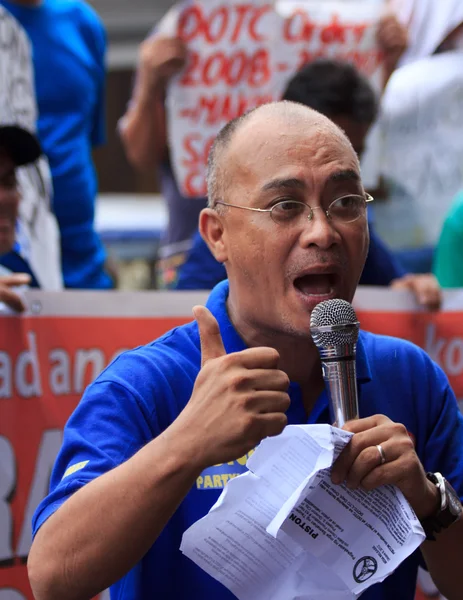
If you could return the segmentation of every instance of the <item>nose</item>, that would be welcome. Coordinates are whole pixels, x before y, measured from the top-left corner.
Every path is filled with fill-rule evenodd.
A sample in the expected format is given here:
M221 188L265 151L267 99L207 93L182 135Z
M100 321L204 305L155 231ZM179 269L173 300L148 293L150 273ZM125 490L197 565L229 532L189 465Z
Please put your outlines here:
M300 234L299 241L301 247L306 248L313 245L323 249L328 249L340 243L340 234L333 225L332 221L328 217L324 209L320 207L314 207L312 214L312 218L307 220Z

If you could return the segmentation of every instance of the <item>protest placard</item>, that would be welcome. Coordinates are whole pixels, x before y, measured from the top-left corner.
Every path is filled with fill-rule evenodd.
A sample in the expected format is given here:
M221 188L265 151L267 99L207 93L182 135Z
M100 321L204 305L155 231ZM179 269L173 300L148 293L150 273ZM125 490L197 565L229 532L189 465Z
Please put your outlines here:
M376 31L382 8L382 0L298 1L283 0L274 4L264 0L236 1L214 0L198 1L181 4L175 13L170 13L167 21L159 25L159 31L180 37L188 47L188 60L185 70L170 83L167 99L169 144L174 171L180 188L186 197L206 196L205 169L208 152L215 135L226 122L252 108L267 102L280 99L288 81L301 66L319 57L335 58L353 63L369 78L378 90L381 84L382 56L376 42Z

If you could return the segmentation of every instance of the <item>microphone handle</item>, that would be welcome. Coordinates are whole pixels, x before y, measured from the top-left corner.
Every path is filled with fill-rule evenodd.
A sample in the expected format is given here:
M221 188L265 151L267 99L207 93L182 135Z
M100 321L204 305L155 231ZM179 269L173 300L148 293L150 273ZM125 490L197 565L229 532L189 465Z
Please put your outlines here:
M359 416L355 356L354 358L334 359L322 360L322 370L329 401L331 423L337 427L341 428L349 420L360 418Z

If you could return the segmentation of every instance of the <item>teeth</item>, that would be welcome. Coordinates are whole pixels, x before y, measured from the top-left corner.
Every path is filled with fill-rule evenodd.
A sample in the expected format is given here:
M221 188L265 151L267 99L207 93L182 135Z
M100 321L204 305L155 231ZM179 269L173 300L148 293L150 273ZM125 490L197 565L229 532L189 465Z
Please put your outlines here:
M327 295L331 293L333 289L330 275L326 274L316 274L312 275L307 275L296 280L296 286L300 291L306 295L321 296Z
M311 296L315 296L319 297L326 296L332 293L332 288L329 289L325 291L312 291L300 290L305 294L303 295Z

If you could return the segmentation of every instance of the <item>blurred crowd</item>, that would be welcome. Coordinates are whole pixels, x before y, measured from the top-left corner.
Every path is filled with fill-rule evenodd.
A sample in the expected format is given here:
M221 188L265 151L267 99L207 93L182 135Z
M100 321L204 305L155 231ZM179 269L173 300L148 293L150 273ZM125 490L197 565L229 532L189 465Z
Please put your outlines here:
M117 288L117 270L107 259L105 248L95 229L95 204L99 189L91 150L105 141L106 32L102 21L91 6L78 0L1 0L0 98L0 299L18 312L24 308L17 289L27 285L47 290ZM460 52L463 59L463 0L385 0L383 14L377 28L377 40L384 57L384 82L380 95L354 65L322 57L306 64L290 78L281 98L304 104L328 116L344 130L362 161L370 131L388 115L388 103L395 88L413 93L414 80L409 75L411 66ZM161 241L157 263L157 287L167 289L209 289L226 277L226 267L213 254L201 237L201 210L207 206L207 197L185 198L176 179L170 154L165 102L170 82L188 63L188 46L179 38L165 33L163 27L154 23L152 31L140 47L132 94L125 114L120 116L118 131L129 163L137 170L157 175L168 216L168 225ZM391 168L381 172L376 187L367 190L376 201L369 210L371 246L360 284L409 289L424 308L437 311L441 303L442 289L463 287L463 163L451 184L460 188L448 207L437 194L431 207L416 196L412 200L419 217L439 226L437 238L416 243L413 257L388 246L388 228L400 235L400 223L390 219L389 196L405 204L408 196L398 194L399 185L391 183ZM461 138L463 131L452 132Z

